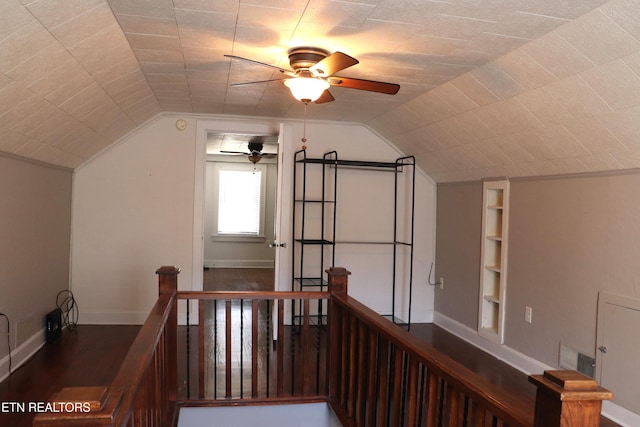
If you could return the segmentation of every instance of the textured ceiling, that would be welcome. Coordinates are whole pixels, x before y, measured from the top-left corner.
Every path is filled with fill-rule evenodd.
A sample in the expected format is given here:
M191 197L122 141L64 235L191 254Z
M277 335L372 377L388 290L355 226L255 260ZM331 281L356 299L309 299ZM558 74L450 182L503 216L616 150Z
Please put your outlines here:
M394 96L333 87L334 103L309 106L309 118L365 123L408 154L416 155L420 167L438 182L474 179L491 176L523 176L586 172L640 167L640 3L636 0L342 0L0 0L0 151L73 168L159 112L174 112L302 118L303 108L280 82L229 88L234 83L274 78L279 72L222 56L229 53L289 69L286 52L290 47L312 45L355 56L361 63L339 73L344 76L400 83L401 91Z

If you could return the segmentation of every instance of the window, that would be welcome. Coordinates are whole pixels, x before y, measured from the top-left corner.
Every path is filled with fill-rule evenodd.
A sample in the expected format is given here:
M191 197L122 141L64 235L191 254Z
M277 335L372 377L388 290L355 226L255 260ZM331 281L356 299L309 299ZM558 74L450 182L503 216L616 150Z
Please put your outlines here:
M237 163L218 163L216 168L217 186L217 205L214 228L218 237L231 236L264 237L264 209L266 173L266 168L262 165L248 165Z

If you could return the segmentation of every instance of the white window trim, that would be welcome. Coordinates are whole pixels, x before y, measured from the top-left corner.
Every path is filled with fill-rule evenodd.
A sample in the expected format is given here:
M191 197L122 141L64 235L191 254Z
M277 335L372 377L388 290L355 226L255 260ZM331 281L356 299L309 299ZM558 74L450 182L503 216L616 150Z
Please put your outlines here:
M214 165L214 171L215 183L213 190L213 198L214 202L213 213L213 233L211 236L211 241L232 242L262 242L266 241L265 230L266 202L267 165L262 164L255 164L216 162ZM259 231L257 235L233 234L218 234L219 174L221 170L244 171L261 171L261 177L260 215Z

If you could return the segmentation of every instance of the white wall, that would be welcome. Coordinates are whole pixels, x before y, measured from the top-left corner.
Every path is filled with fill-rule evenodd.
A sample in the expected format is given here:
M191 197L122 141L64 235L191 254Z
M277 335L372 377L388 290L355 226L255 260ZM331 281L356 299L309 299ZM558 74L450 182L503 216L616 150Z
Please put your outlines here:
M182 268L178 283L182 289L197 289L202 286L197 267L202 256L204 167L205 130L218 131L253 132L278 131L279 121L268 119L180 116L188 121L187 129L181 132L175 128L176 115L162 115L77 170L74 176L73 223L71 285L81 309L81 323L141 323L156 299L157 287L156 268L162 265L176 265ZM315 156L334 149L339 151L341 158L389 161L401 155L392 146L362 125L319 122L307 122L306 133L309 156ZM419 172L417 181L414 292L413 319L431 320L434 293L426 284L429 263L433 260L435 225L435 186ZM379 299L369 299L373 289L388 286L355 257L345 256L337 260L352 271L351 294L374 307L381 306L390 297L384 292ZM287 122L284 127L286 137L281 146L285 158L281 166L283 180L282 189L284 221L289 221L293 151L300 148L303 129L301 122ZM290 270L285 262L283 283L289 282ZM279 256L289 259L291 255L286 247ZM290 242L289 234L280 237L280 241ZM354 225L363 221L357 217L352 220ZM280 227L287 234L287 227Z

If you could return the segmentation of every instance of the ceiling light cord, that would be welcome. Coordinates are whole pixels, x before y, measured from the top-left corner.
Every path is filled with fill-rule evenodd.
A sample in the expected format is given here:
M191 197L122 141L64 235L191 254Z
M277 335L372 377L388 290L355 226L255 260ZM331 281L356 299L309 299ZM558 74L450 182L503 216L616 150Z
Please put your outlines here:
M306 150L307 148L306 141L307 143L306 132L306 128L307 108L307 103L304 103L304 110L303 129L303 137L301 138L302 146L302 150Z

